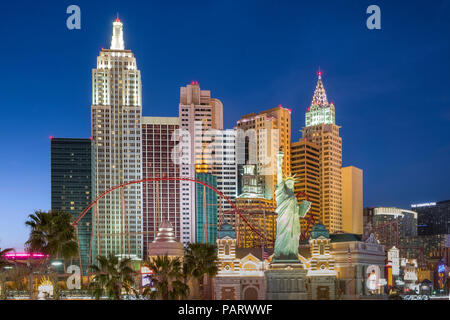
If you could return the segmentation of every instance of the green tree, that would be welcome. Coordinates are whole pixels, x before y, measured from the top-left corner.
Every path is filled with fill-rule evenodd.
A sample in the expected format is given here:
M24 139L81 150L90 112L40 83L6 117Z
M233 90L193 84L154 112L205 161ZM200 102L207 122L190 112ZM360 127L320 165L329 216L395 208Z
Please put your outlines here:
M124 288L127 294L131 292L136 294L136 290L133 288L134 278L134 272L130 265L131 259L126 259L118 260L120 259L111 253L108 257L104 256L98 256L97 259L99 266L95 265L91 265L90 268L96 274L89 286L92 296L99 300L101 296L106 295L109 299L116 300L121 300L121 293Z
M10 261L4 256L9 252L13 250L14 249L10 248L2 250L0 249L0 300L6 300L7 296L6 277L7 270L3 269L6 267L11 265Z
M59 211L51 211L47 212L39 211L35 211L33 214L29 215L29 219L25 224L31 228L30 236L26 244L27 251L32 252L42 252L49 255L54 258L58 258L69 259L78 255L78 245L76 239L75 227L72 224L72 216L70 213Z
M12 248L8 248L3 250L2 251L0 247L0 272L2 271L5 266L9 266L12 263L7 259L6 259L5 255L9 252L13 251L13 249Z
M152 285L145 288L143 294L151 299L174 300L186 298L189 293L189 287L184 282L184 277L182 263L180 257L170 258L167 255L163 256L159 256L152 258L148 258L144 265L154 272L151 277ZM152 286L154 290L151 290Z
M218 270L217 263L217 249L215 245L199 243L189 243L185 251L185 258L186 272L188 276L192 277L197 283L200 294L196 293L194 296L198 299L198 298L203 299L204 291L204 282L205 276L213 277L217 274Z

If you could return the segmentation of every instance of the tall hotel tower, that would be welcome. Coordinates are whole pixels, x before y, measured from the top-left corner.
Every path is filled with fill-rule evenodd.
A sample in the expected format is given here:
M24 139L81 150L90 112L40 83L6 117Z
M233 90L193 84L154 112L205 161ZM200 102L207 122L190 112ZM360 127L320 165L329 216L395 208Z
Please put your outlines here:
M180 88L180 95L179 114L182 144L183 151L180 177L191 178L196 177L196 173L212 173L211 158L211 153L205 152L208 144L211 144L204 135L208 135L214 130L223 130L223 106L220 100L212 98L209 90L201 90L198 82L194 81L191 84ZM181 181L180 185L181 191L181 221L182 225L181 240L185 244L189 242L196 242L196 186L194 182L185 181Z
M339 127L335 123L335 109L334 104L328 102L326 94L321 77L321 71L318 74L318 80L311 105L307 110L305 118L306 124L302 132L303 138L319 147L320 155L320 215L322 222L331 233L342 231L342 176L341 172L342 166L342 139L339 135Z
M93 70L92 76L93 86L93 99L91 113L92 134L95 156L95 196L101 194L112 187L142 178L141 167L141 116L142 112L141 81L141 76L136 64L136 60L131 50L125 50L123 35L123 24L117 18L113 23L113 32L110 49L102 49L97 60L97 68ZM140 184L134 184L127 187L113 191L104 197L93 210L93 219L94 227L92 256L101 255L112 253L118 255L142 258L143 254L142 217L142 192Z

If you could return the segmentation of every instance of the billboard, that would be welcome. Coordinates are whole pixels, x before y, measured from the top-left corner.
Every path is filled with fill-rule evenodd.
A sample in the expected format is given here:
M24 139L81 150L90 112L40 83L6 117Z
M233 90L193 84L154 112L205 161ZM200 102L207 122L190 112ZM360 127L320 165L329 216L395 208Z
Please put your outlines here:
M153 270L152 270L146 266L141 266L141 271L140 269L141 277L141 286L144 287L150 285L151 285L151 275L153 275Z

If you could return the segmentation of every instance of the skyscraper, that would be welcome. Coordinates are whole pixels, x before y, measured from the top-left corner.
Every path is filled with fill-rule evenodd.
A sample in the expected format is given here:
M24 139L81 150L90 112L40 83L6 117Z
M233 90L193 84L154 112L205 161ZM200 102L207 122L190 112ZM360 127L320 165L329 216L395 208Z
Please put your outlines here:
M320 147L304 139L301 139L297 142L291 143L291 170L296 179L294 190L296 194L301 193L297 198L299 202L308 199L311 203L311 208L308 214L314 218L315 223L318 223L320 216ZM306 230L307 225L305 219L301 219L301 228L302 232L311 231L313 225L309 225L309 230Z
M102 49L97 60L97 68L92 71L93 87L93 98L91 111L92 135L95 152L95 188L97 196L112 187L142 178L141 167L141 116L142 112L141 83L141 74L137 68L136 59L131 51L125 49L123 34L123 23L117 18L113 24L113 32L110 49ZM111 253L133 257L142 258L142 192L140 184L133 184L122 189L118 189L105 196L94 208L94 238L95 248L94 255Z
M144 179L155 178L178 178L180 175L179 165L174 162L172 158L172 152L175 147L176 141L172 139L175 132L179 127L179 121L178 117L142 117L142 173ZM179 242L181 237L180 194L180 181L174 180L162 180L160 181L152 181L143 183L143 240L144 258L148 253L148 244L154 240L158 233L160 223L165 220L169 221L173 229L175 239Z
M445 201L416 204L411 205L411 208L418 213L418 235L425 235L450 234L450 200Z
M363 234L363 171L360 169L353 166L350 166L342 168L342 184L343 188L342 195L342 223L343 231L347 233L359 234Z
M236 156L236 131L232 129L230 130L216 130L214 140L211 144L212 151L214 159L211 172L217 179L217 189L223 193L229 200L234 201L237 195L238 180ZM232 207L226 199L222 197L218 197L218 215L222 214L223 220L218 223L228 223L234 225L236 217L234 213L231 213Z
M237 158L238 164L257 164L257 174L264 177L265 183L265 197L269 199L274 199L276 180L277 152L281 149L284 154L283 165L282 170L284 175L290 175L291 171L290 167L291 163L290 159L291 155L290 149L291 129L291 110L278 105L277 107L257 113L253 113L242 116L237 123L237 129L240 129L237 134L236 148L240 153Z
M64 211L72 214L74 220L78 217L81 212L89 205L92 200L92 148L90 139L60 138L51 138L51 209L57 211ZM89 258L91 236L92 222L92 212L88 211L77 225L79 248L79 257L83 273L87 271L90 263Z
M321 71L318 74L318 80L311 104L307 109L305 116L306 125L302 132L304 138L309 141L312 142L320 148L320 175L321 197L320 205L321 221L331 233L342 231L342 176L341 172L342 164L342 139L339 135L339 127L335 123L335 108L333 103L328 102L326 94L321 77Z
M220 100L212 98L209 90L201 90L198 82L192 81L189 85L180 88L180 99L179 110L181 145L182 153L180 157L181 165L181 177L190 178L194 178L196 173L211 173L212 169L213 155L211 151L211 142L208 138L212 135L213 130L223 130L223 107ZM184 244L196 241L196 187L194 182L185 181L181 181L181 219L182 225L181 240Z

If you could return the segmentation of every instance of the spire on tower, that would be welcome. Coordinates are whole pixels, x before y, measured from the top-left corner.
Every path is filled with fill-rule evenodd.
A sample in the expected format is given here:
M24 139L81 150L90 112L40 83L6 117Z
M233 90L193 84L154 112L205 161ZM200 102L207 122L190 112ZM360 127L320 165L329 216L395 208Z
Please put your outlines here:
M117 19L113 22L113 32L110 49L115 50L124 50L123 28L123 25L117 14Z
M318 80L315 91L313 97L311 106L312 105L317 105L323 107L329 106L328 105L328 103L326 94L322 81L322 71L319 70L317 74L318 74Z

